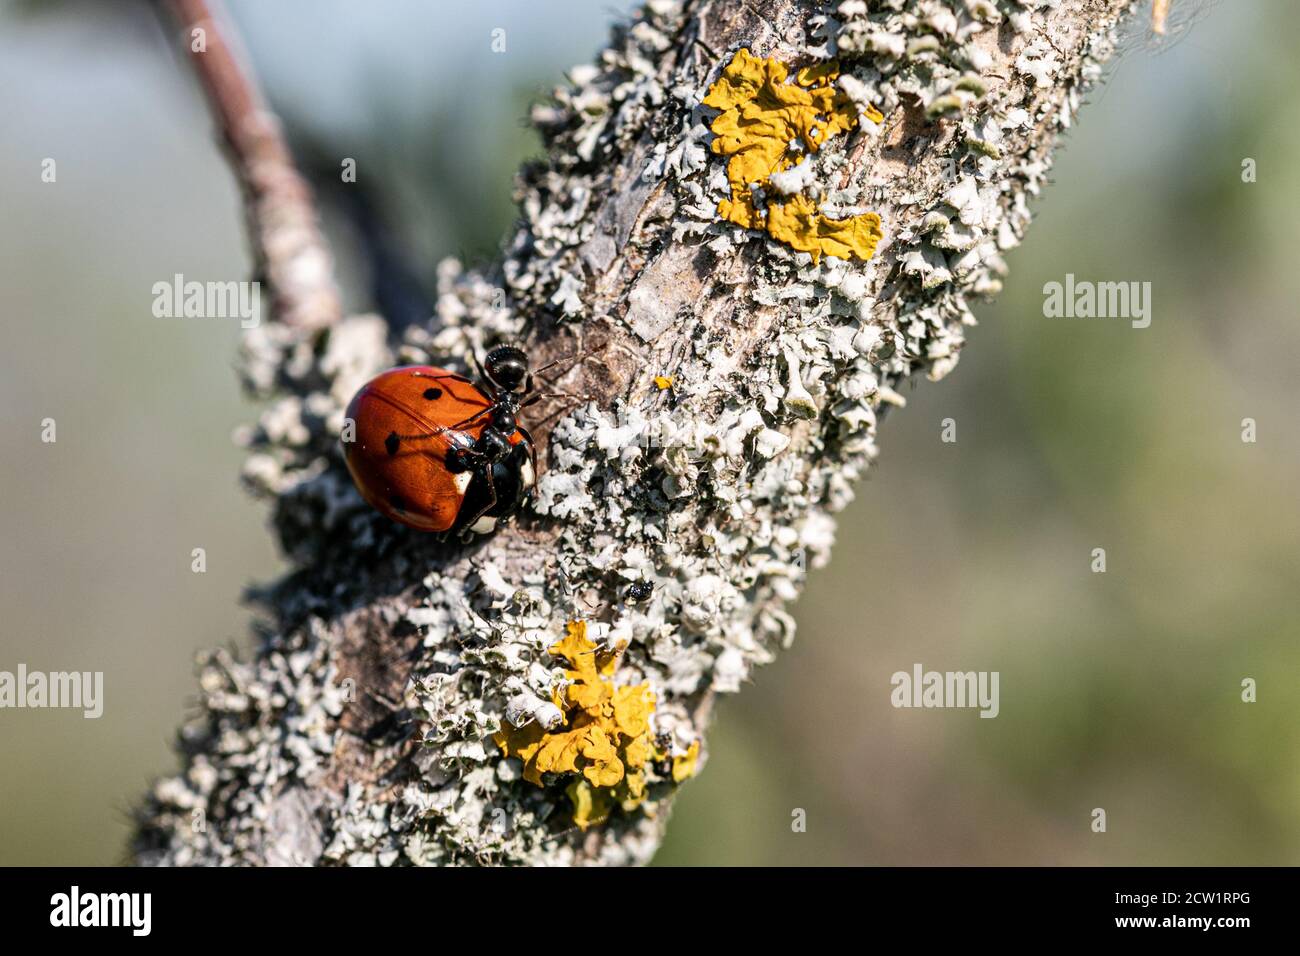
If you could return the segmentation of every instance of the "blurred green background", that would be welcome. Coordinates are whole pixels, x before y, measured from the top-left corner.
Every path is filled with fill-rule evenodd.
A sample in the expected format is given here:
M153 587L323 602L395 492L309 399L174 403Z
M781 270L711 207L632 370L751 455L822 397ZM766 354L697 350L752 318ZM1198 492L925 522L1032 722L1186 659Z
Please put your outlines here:
M1153 51L1138 32L1068 139L1026 246L1010 255L1011 275L998 302L982 304L959 368L941 384L920 381L882 428L882 461L842 520L835 557L798 602L796 645L718 712L707 770L682 792L660 864L1300 864L1300 679L1296 400L1300 274L1293 261L1300 200L1300 21L1290 0L1236 0L1212 6L1182 41ZM106 714L95 722L68 711L0 711L0 863L113 863L123 858L129 808L151 777L173 765L168 741L194 699L191 656L198 647L249 640L240 590L281 568L264 528L265 512L241 493L231 431L256 412L240 398L232 368L236 322L155 320L150 286L179 272L196 279L242 278L248 266L240 206L194 82L143 2L0 2L0 409L6 453L0 461L0 668L104 670ZM360 237L378 230L410 261L409 282L386 292L393 305L421 315L440 256L487 259L511 222L510 177L537 143L521 121L529 102L597 48L627 0L512 0L483 5L385 1L231 0L253 60L300 153L328 170L355 157L371 212L330 203L327 217L354 308L371 301ZM1152 281L1155 317L1144 331L1120 321L1044 319L1042 287L1070 271L1080 279ZM1002 714L892 709L889 676L918 662L937 670L1000 670ZM1258 703L1240 702L1241 678L1258 680ZM1091 833L1091 808L1107 809L1108 833ZM207 549L207 574L190 573L193 547ZM44 417L57 419L58 443L40 443ZM1090 573L1094 547L1106 548L1108 573ZM1243 158L1258 161L1258 183L1241 182ZM941 420L957 420L957 442L940 442ZM41 183L42 159L56 159L57 183ZM1258 421L1257 444L1240 439L1244 417ZM506 29L507 52L491 52L492 29ZM807 832L791 832L793 809L807 811Z

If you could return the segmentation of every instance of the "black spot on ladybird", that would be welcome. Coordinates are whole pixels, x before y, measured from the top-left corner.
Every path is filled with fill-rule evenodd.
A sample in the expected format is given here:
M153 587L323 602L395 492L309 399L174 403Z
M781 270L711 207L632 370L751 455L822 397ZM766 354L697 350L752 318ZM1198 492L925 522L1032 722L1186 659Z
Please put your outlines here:
M395 431L389 434L385 440L385 446L387 451L390 456L395 456L400 446L400 438Z
M441 389L437 388L428 388L423 393L423 397L428 400L435 400L440 399L443 393Z
M398 495L394 495L390 497L390 504L398 513L405 513L406 508L404 499Z

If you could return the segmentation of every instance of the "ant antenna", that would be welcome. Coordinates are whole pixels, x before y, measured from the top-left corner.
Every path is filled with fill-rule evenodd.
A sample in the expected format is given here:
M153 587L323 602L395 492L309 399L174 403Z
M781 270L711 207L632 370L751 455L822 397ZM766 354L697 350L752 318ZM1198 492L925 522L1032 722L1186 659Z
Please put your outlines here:
M480 381L491 383L487 376L480 360L475 350L471 349L470 354L474 365L477 371Z
M538 376L543 372L566 360L572 360L564 374L575 368L598 351L608 348L608 342L600 346L590 348L577 352L570 356L562 356L555 359L540 368L533 370L532 374Z

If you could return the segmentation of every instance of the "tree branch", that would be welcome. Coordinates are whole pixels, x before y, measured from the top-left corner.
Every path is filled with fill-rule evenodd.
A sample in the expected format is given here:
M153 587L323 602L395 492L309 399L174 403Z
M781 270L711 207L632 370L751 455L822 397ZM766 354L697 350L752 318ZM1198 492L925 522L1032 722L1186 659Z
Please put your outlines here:
M267 107L236 38L218 2L205 0L166 0L173 18L184 30L184 40L230 154L232 165L244 192L258 275L268 280L272 293L274 318L296 328L317 329L336 323L342 313L334 280L330 253L320 230L310 188L296 168L277 121Z
M299 569L260 596L271 617L252 660L208 654L201 675L204 710L182 733L183 772L156 785L141 813L135 852L143 863L633 863L653 855L676 790L697 767L711 703L794 639L786 604L830 553L834 519L875 454L878 416L903 401L895 387L921 370L936 379L953 368L972 318L967 299L999 289L1005 251L1021 240L1056 143L1113 47L1112 31L1131 0L1065 0L1054 8L1010 0L850 0L830 6L796 0L651 0L598 59L534 115L548 155L521 175L522 223L491 276L443 262L436 322L393 341L380 318L351 316L326 335L258 328L245 348L245 379L281 397L248 434L247 484L273 502L278 537ZM471 548L452 549L385 521L360 503L337 454L344 407L365 378L398 360L464 365L469 352L506 338L525 341L537 365L561 359L558 387L591 401L555 400L534 418L546 464L531 514ZM700 99L739 47L798 67L838 58L843 94L884 114L824 143L811 166L810 195L838 217L878 212L885 235L870 262L809 257L768 236L722 221L717 204L728 196L725 161L710 151L714 115ZM644 795L593 787L594 756L529 781L493 740L577 680L619 694L645 684L656 697L644 770L623 750L625 777L642 774ZM584 621L608 673L583 679L555 646L571 621ZM648 598L629 590L633 581L654 585Z

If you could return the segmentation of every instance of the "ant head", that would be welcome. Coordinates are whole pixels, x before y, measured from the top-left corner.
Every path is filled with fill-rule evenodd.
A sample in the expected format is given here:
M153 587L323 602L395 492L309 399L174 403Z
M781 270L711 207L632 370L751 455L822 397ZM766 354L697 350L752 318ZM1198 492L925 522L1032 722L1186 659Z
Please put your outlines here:
M521 386L528 373L528 357L520 348L508 345L499 345L490 350L485 358L484 369L485 374L491 383L506 392L514 392Z

